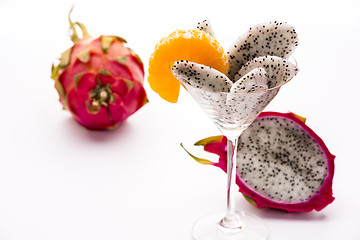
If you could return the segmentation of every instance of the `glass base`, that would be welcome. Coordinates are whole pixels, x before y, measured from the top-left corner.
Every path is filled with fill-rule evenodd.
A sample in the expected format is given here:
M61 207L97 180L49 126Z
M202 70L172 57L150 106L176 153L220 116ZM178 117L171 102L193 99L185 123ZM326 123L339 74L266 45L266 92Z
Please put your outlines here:
M211 214L199 219L194 225L192 231L192 235L193 239L198 240L263 240L267 239L269 232L267 227L263 221L255 215L246 212L240 211L242 212L236 212L241 222L241 226L237 228L229 228L223 227L220 223L225 216L225 212L220 212Z

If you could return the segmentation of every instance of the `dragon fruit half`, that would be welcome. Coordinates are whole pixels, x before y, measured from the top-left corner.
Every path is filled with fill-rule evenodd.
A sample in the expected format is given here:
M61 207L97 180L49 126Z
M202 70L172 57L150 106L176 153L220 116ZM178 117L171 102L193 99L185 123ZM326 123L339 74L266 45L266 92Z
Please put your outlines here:
M264 112L240 135L237 157L237 183L239 190L249 202L260 208L267 207L285 210L289 212L308 212L314 210L319 211L334 201L332 190L332 182L334 174L334 160L335 156L331 154L321 138L305 124L305 119L292 113ZM195 145L204 147L205 151L219 155L219 161L215 163L208 160L195 157L188 152L194 159L203 164L213 165L219 167L226 172L227 168L227 151L226 136L215 136L198 141Z
M123 38L115 36L101 36L95 39L89 35L84 25L77 22L73 23L69 15L70 29L72 32L71 40L75 43L72 47L63 53L57 66L52 65L52 72L51 76L55 81L55 85L60 97L60 101L63 105L64 109L68 109L72 114L78 123L89 129L96 130L102 130L113 129L148 102L145 91L143 87L144 75L143 63L137 54L134 53L129 47L125 46L126 42ZM82 30L82 38L80 39L76 31L76 25Z

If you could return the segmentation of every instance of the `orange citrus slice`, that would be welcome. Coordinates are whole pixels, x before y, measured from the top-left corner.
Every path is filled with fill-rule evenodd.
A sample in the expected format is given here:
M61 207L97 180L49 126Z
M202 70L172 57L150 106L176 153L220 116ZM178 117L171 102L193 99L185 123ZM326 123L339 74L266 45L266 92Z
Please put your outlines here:
M220 43L209 34L203 31L196 29L186 31L184 30L178 30L172 33L167 37L163 38L156 46L154 51L149 60L148 79L151 88L163 98L169 102L173 103L177 102L180 88L180 83L172 74L170 70L175 61L186 60L209 66L221 72L226 74L228 67L228 59Z

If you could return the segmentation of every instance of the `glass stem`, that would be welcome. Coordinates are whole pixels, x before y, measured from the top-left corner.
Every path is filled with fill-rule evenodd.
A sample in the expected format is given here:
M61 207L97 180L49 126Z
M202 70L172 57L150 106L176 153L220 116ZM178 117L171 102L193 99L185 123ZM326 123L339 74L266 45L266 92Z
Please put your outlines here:
M242 228L242 223L239 217L236 213L235 203L235 199L237 190L236 181L236 161L238 140L240 135L234 136L227 136L227 193L227 209L225 217L221 220L220 225L226 228L237 229Z

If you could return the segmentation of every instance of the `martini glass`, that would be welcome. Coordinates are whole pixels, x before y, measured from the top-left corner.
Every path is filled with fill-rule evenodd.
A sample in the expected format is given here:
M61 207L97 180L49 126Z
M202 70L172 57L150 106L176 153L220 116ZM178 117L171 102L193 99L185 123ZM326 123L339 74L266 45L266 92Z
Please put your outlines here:
M238 139L241 134L256 118L278 93L281 85L268 89L263 89L248 93L211 92L193 86L181 81L183 85L194 99L216 126L227 138L227 209L223 212L208 215L198 220L193 226L192 235L194 239L199 240L265 240L268 236L268 229L261 219L254 215L243 211L237 211L235 207L235 195L237 191L236 180L236 162Z

